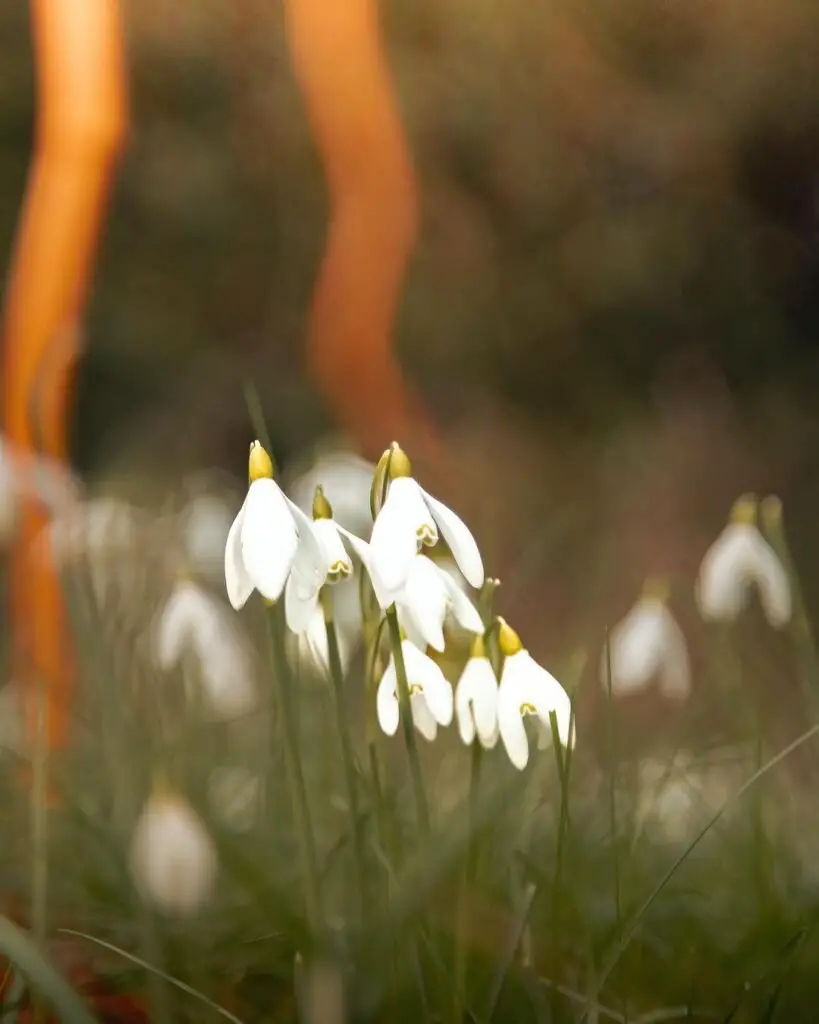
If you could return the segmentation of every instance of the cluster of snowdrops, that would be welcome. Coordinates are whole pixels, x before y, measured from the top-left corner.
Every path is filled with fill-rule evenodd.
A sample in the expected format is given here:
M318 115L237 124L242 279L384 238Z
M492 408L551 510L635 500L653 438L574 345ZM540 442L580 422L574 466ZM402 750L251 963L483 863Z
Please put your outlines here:
M292 638L309 641L305 647L328 671L339 664L339 646L334 624L334 593L353 578L366 582L374 599L374 617L389 638L389 658L374 691L375 714L382 731L391 738L402 723L409 754L415 730L431 743L440 728L456 723L463 743L491 749L500 743L514 767L523 771L531 757L526 720L533 722L539 749L557 739L563 748L575 745L575 725L571 700L559 681L532 657L513 628L481 601L497 581L486 580L480 549L468 527L454 511L425 491L414 477L410 460L396 443L386 450L374 471L370 494L373 530L366 541L339 524L320 484L315 490L311 517L288 497L275 481L271 457L257 440L250 447L247 495L229 530L224 551L225 584L230 605L238 612L255 592L279 614ZM159 783L143 810L133 837L131 863L136 883L145 896L167 912L190 912L205 899L218 871L216 852L204 825L181 795ZM743 496L734 506L729 523L703 559L694 594L705 619L731 621L741 613L755 589L770 625L780 629L791 619L791 582L781 556L757 527L758 504L752 496ZM669 607L667 586L655 580L649 581L630 612L611 632L601 660L601 681L616 694L634 692L656 681L666 697L685 698L692 687L686 640ZM161 663L170 666L190 647L198 648L206 675L236 679L236 672L221 662L212 640L225 629L222 609L188 580L182 579L159 617L156 642ZM452 629L472 636L469 657L454 687L430 652L443 652ZM457 567L457 576L427 554L443 540ZM782 515L777 499L765 499L763 517L775 524ZM236 692L235 688L225 691L236 708Z

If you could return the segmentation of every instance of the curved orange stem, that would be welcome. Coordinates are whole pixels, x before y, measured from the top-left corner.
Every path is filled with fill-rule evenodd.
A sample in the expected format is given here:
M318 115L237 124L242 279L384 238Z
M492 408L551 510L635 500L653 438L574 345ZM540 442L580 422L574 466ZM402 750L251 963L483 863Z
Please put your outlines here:
M411 394L393 350L392 333L402 283L417 233L419 214L415 178L391 80L384 57L376 0L347 0L343 3L328 3L324 0L285 0L291 58L326 174L332 219L313 299L308 342L311 371L339 420L367 453L375 458L392 439L399 438L431 452L437 447L434 428L418 400Z
M15 248L2 325L5 365L4 402L7 435L25 457L38 450L63 461L67 455L67 421L78 331L113 173L127 129L127 88L118 0L99 0L85 5L79 18L75 0L31 0L38 92L36 143ZM32 558L32 542L47 521L45 512L30 495L26 500L12 562L12 624L16 670L29 680L42 675L47 687L47 730L50 747L59 745L66 737L72 674L66 642L59 578L52 566Z

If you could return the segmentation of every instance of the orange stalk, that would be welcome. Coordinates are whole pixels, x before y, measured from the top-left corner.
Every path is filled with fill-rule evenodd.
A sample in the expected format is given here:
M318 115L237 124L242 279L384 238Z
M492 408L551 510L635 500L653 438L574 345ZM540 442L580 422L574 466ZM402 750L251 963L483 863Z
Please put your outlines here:
M393 328L402 285L418 229L419 207L414 173L393 87L384 56L376 0L347 0L343 3L328 3L324 0L286 0L287 29L292 61L327 179L331 218L326 247L314 293L309 325L308 354L312 373L342 426L352 434L367 455L376 457L393 438L400 438L420 455L437 452L434 427L406 383L393 349Z
M35 147L14 252L3 317L4 391L5 428L9 440L18 446L24 459L37 451L60 460L67 459L69 406L79 330L110 187L127 129L127 87L118 0L93 0L78 14L76 0L31 0L38 97ZM47 698L46 719L49 747L58 746L66 739L73 677L58 575L52 566L32 559L32 543L47 521L45 510L30 496L24 501L20 529L12 556L11 620L16 670L29 685L39 676L45 679ZM33 701L28 701L29 731L33 735Z

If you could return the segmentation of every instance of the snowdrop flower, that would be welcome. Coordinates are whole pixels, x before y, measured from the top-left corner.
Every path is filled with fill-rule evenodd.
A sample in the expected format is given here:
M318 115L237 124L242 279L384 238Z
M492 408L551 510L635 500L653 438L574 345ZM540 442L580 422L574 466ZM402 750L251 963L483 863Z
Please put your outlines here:
M320 605L316 609L303 633L292 635L294 647L298 657L311 664L320 673L326 674L330 672L327 632L323 610ZM342 670L345 671L349 665L352 652L352 644L347 631L339 627L336 621L336 633Z
M239 766L216 767L211 773L208 782L208 795L210 801L223 823L236 832L247 832L252 828L257 815L260 786L260 779L244 768Z
M612 694L619 696L641 692L657 677L662 696L685 700L691 693L691 676L689 655L683 633L667 606L668 590L662 581L647 581L641 596L623 620L611 631L609 642ZM603 687L608 687L608 657L605 647L601 655L600 676Z
M233 718L249 713L254 708L256 695L249 657L232 620L221 603L207 591L186 578L180 578L155 620L154 651L157 664L162 671L171 671L189 651L198 661L201 681L207 698L214 713L220 717Z
M411 463L405 454L395 442L382 456L373 483L373 509L377 506L377 493L386 482L387 491L383 504L377 511L370 541L373 571L382 585L382 592L396 592L405 586L418 552L437 543L440 530L466 580L474 587L480 587L484 579L484 570L479 549L469 529L453 511L424 491L413 477Z
M453 716L453 698L452 689L438 665L424 653L407 640L403 640L401 647L409 688L413 723L420 733L430 742L436 738L438 725L445 726L451 724ZM397 675L394 658L392 656L377 689L376 706L378 721L385 734L393 736L398 728L400 712Z
M473 644L471 653L455 689L455 710L461 739L465 745L472 745L476 736L485 749L493 749L499 737L498 716L498 684L481 637L477 637Z
M320 560L317 575L314 563L308 563L308 573L303 572L303 562L299 558L295 562L288 578L285 590L285 607L288 626L296 635L305 632L317 613L322 585L335 583L351 576L353 571L352 563L343 543L339 529L334 521L332 509L324 494L322 487L318 484L314 497L312 530L318 546Z
M526 767L529 757L529 745L523 719L528 716L536 717L538 725L538 745L541 750L547 747L552 738L550 712L554 712L559 740L564 747L574 747L575 733L570 699L558 681L544 668L537 663L523 646L516 632L503 620L499 618L498 642L504 661L497 696L497 712L499 733L512 764L521 771Z
M413 560L405 585L401 591L392 595L400 623L410 641L421 649L428 646L439 652L445 651L444 624L450 614L462 628L477 635L483 633L483 625L480 615L472 602L447 572L426 556L418 553Z
M696 597L703 618L707 620L729 622L735 621L748 604L752 587L756 587L764 614L772 627L781 628L790 621L792 604L788 575L775 551L762 535L756 525L757 506L755 496L745 495L736 502L732 511L731 520L706 554L701 564L696 587Z
M250 447L249 464L250 484L246 498L229 531L225 548L225 578L228 597L234 609L240 609L256 589L268 601L277 601L281 595L292 569L296 566L302 583L321 587L323 556L309 518L282 491L273 479L272 460L260 443L256 440Z
M217 854L213 843L200 818L180 795L163 789L157 789L147 802L135 827L130 852L130 867L136 886L144 898L168 915L188 915L194 913L209 895L217 875Z

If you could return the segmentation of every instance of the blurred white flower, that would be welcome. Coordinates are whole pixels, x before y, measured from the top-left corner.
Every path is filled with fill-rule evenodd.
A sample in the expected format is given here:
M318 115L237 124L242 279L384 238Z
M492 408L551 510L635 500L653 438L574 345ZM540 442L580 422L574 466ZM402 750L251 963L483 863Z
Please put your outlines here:
M291 644L298 657L312 665L317 672L327 675L330 671L327 632L323 611L319 605L312 616L305 630L299 634L292 634ZM339 628L336 622L336 633L342 670L347 671L352 653L352 644L347 631Z
M181 513L182 543L187 561L198 572L211 579L215 579L223 568L225 548L233 517L226 503L220 498L211 495L203 494L192 499Z
M478 635L483 632L483 624L479 613L469 598L447 573L426 556L421 554L415 556L404 587L393 596L399 620L409 640L422 649L428 645L438 652L443 652L445 645L443 628L448 614L465 630Z
M790 620L792 604L790 584L787 573L775 551L758 530L756 523L756 503L750 496L745 496L734 505L732 519L705 555L701 564L695 592L701 614L705 620L730 622L736 620L749 603L751 590L756 587L764 614L772 627L781 628Z
M134 881L143 898L168 915L189 915L195 912L209 896L214 884L218 867L217 855L213 842L200 818L180 795L169 792L155 792L147 801L133 833L130 855L130 866Z
M35 499L46 507L52 515L78 499L80 488L79 481L66 466L55 460L23 451L0 436L0 543L7 543L12 537L16 529L21 501L27 497Z
M352 562L346 550L338 527L332 517L332 511L319 484L316 490L311 528L318 544L321 559L320 574L316 575L313 564L308 564L308 572L304 574L301 560L297 558L289 575L285 590L285 607L287 624L294 633L301 634L307 629L319 606L321 587L351 577L353 570Z
M347 530L360 535L368 535L372 526L369 499L375 465L348 451L337 451L321 455L309 469L297 478L290 489L293 499L306 514L311 510L316 487L321 485L333 509L334 519Z
M216 768L211 772L208 782L208 793L210 802L216 812L225 825L237 832L247 832L252 828L257 816L260 787L260 779L242 766L222 766Z
M406 639L401 646L408 681L413 722L418 731L430 742L436 738L438 725L445 726L451 724L453 716L453 695L451 686L436 663ZM397 677L394 659L392 656L377 689L377 717L382 730L388 735L393 736L398 728L400 712Z
M689 655L684 635L667 606L664 597L652 582L625 617L611 632L609 639L612 695L619 696L641 692L656 678L662 696L675 699L685 699L691 694L691 675ZM601 656L600 675L602 686L608 688L608 659L605 647Z
M225 548L225 582L230 604L238 611L256 589L266 600L277 601L281 595L291 571L295 565L302 582L323 583L323 555L309 518L282 491L272 478L272 461L257 440L251 447L249 462L249 474L251 481L246 498L229 531Z
M384 502L375 519L370 542L372 570L382 587L374 586L377 592L396 592L405 586L417 554L425 546L433 546L439 540L439 529L462 573L471 586L479 588L484 582L484 569L479 549L468 527L453 511L424 491L412 476L410 461L398 446L393 445L389 464L391 477Z
M575 742L575 730L572 718L571 701L560 683L544 668L535 661L524 647L515 632L502 619L498 637L504 660L497 696L497 710L499 733L512 764L521 771L526 767L529 757L529 743L523 719L532 715L537 722L538 748L545 749L552 740L550 713L554 711L559 740L564 747L573 747Z
M464 744L471 745L476 735L484 749L493 749L499 737L498 714L498 683L491 665L479 641L479 646L472 653L465 666L455 689L455 709L460 735Z
M186 652L194 654L198 662L199 675L205 695L213 712L221 718L233 718L249 713L255 705L256 694L249 656L232 619L223 605L212 594L184 577L177 582L169 598L159 612L154 627L154 648L157 665L164 671L171 671L182 659Z
M744 764L737 750L712 751L711 758L719 758L713 763L694 762L685 752L678 753L666 760L647 758L641 760L638 773L637 814L637 831L646 826L654 827L666 841L677 843L689 841L728 801L747 777Z

